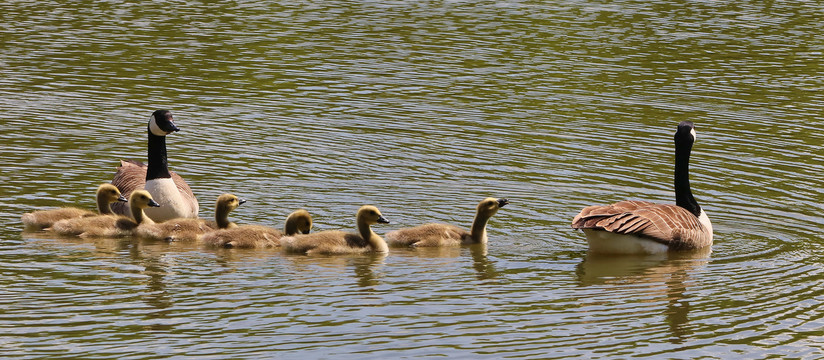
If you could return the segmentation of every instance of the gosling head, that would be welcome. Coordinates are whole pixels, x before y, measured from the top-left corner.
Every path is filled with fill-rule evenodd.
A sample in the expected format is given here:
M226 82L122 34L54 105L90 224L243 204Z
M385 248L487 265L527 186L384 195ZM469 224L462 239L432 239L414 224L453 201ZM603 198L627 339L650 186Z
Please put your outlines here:
M360 221L370 225L381 223L382 224L388 224L390 223L387 219L383 217L381 213L377 207L369 205L363 205L359 210L357 214L357 219Z
M240 205L247 201L232 194L226 193L218 196L216 203L216 207L217 213L221 213L226 214L234 210Z
M129 203L141 209L149 207L161 207L158 203L153 200L151 195L148 191L142 190L136 190L132 192L129 198Z
M119 201L122 202L127 202L128 200L123 196L118 188L112 184L108 183L104 183L99 186L97 190L97 194L99 198L102 197L107 203L111 203Z
M286 219L285 232L288 235L293 235L298 233L305 234L309 234L312 227L312 223L313 219L308 211L303 209L299 209L290 214Z
M477 212L478 214L488 218L496 214L499 208L503 207L509 203L508 199L504 198L499 199L493 198L486 198L479 203L477 207Z
M149 129L152 134L158 136L165 136L172 133L180 130L174 123L172 113L168 110L156 110L150 118L149 123Z

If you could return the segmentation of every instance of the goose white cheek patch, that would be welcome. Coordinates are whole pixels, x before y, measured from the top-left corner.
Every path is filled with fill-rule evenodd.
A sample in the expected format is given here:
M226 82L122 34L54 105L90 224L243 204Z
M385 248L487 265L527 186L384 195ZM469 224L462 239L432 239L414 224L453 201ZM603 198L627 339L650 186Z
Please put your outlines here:
M149 126L150 130L154 135L159 136L165 136L168 134L164 131L157 125L155 116L153 114L150 119Z

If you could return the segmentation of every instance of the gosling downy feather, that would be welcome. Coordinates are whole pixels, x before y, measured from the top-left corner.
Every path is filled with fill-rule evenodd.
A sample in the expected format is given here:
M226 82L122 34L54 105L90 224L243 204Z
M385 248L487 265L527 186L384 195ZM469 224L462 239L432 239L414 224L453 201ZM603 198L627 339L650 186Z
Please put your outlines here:
M280 240L284 235L289 236L300 234L307 234L311 231L312 225L312 218L309 212L303 209L291 213L286 219L283 231L270 227L259 225L243 225L238 227L206 233L202 236L202 240L205 245L213 247L236 248L263 248L280 247Z
M385 236L386 242L392 247L405 247L409 246L420 247L457 246L464 244L487 243L486 226L490 218L502 207L509 203L508 199L485 198L477 205L475 218L469 231L450 224L432 223L387 232Z
M51 229L55 232L62 235L75 235L83 237L111 237L127 235L131 234L138 225L144 223L153 223L153 221L145 215L143 209L150 207L160 207L146 190L134 190L129 197L129 204L134 217L132 218L120 215L100 215L96 216L63 220L56 222Z
M689 180L689 159L692 147L696 137L693 122L685 121L679 124L675 136L675 163L674 184L677 204L660 204L644 201L623 201L609 205L585 207L573 220L572 228L583 230L587 237L590 251L597 253L636 254L646 254L659 253L675 250L687 250L703 248L712 245L713 241L712 225L708 217L698 204L691 191Z
M163 223L147 224L142 224L135 229L135 235L139 237L155 240L180 241L196 241L200 235L215 230L222 229L237 228L236 224L228 219L228 214L247 201L232 194L223 194L218 197L215 206L215 221L210 221L203 219L180 218L169 220Z
M356 216L358 232L354 233L334 230L317 232L312 234L289 236L282 237L280 241L281 245L287 252L311 254L351 254L375 252L385 253L389 251L385 241L371 230L371 225L380 223L385 224L389 223L375 206L365 205L359 209Z
M166 142L166 135L180 130L174 123L171 112L167 110L157 110L152 115L148 124L148 164L130 160L121 160L121 165L114 176L112 183L117 186L124 195L128 196L133 191L139 189L146 189L161 206L157 208L146 209L146 214L156 222L160 222L177 218L198 218L199 205L191 189L182 177L168 169ZM115 213L122 215L129 216L128 207L115 205L113 209Z
M56 209L35 211L30 213L26 213L22 215L21 219L26 229L31 229L38 230L48 228L58 221L67 219L87 217L90 216L112 214L111 203L119 201L126 202L127 200L116 187L110 184L101 184L96 191L96 201L98 210L98 214L88 210L74 207L65 207Z

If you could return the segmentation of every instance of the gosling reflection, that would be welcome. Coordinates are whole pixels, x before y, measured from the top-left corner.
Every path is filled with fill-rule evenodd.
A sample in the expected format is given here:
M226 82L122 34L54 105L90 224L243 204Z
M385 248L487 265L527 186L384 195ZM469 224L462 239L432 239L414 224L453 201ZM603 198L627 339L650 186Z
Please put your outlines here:
M379 285L381 276L378 271L383 264L386 257L386 253L376 253L365 257L360 257L350 258L350 262L349 266L352 266L356 277L358 286L364 289L373 290L375 286Z
M473 267L476 273L477 280L488 280L497 278L499 274L494 267L494 263L488 259L487 244L475 244L468 247L473 260Z
M316 277L318 273L323 273L325 276L331 273L345 274L352 270L354 274L354 278L358 286L371 291L375 286L380 285L380 281L382 277L380 270L385 263L387 253L373 252L375 253L338 255L330 256L309 256L293 254L284 254L284 258L290 261L293 268L292 273L298 276Z
M129 243L128 255L133 264L143 268L141 273L146 276L145 282L146 290L141 296L142 300L149 306L160 311L148 312L147 316L154 319L165 319L168 315L168 309L173 305L173 301L168 294L165 276L168 275L167 264L163 262L164 252L160 251L156 245L150 244L133 239ZM155 324L151 326L153 330L161 330L171 328L164 325Z
M671 334L670 342L677 344L684 343L692 334L688 326L690 306L688 291L691 275L697 271L708 262L711 249L707 247L693 252L669 253L646 255L613 256L588 253L576 268L579 283L584 286L612 284L618 285L633 284L649 284L648 290L651 294L662 297L666 302L666 307L664 311L666 322Z
M153 321L145 327L150 330L171 330L174 325L162 324L170 317L169 309L174 303L167 292L166 277L169 273L166 259L167 253L164 244L148 245L132 237L103 237L89 238L67 237L52 233L33 233L23 235L24 239L35 241L52 247L57 246L62 249L71 249L74 256L83 257L86 263L90 257L101 261L96 261L94 267L102 272L100 281L111 281L109 272L118 271L131 274L138 273L146 276L125 276L119 277L124 286L130 287L134 285L145 286L145 290L132 294L156 311L145 311L143 316ZM130 264L141 270L128 270L118 266L114 268L109 264Z
M495 268L493 263L488 257L488 246L485 242L477 244L465 245L461 247L431 247L409 248L393 248L391 251L391 256L402 256L432 259L455 259L449 263L456 263L464 261L462 256L466 256L467 250L472 258L472 266L475 272L476 278L480 280L487 280L496 278L500 275ZM448 263L443 263L438 267L444 267Z

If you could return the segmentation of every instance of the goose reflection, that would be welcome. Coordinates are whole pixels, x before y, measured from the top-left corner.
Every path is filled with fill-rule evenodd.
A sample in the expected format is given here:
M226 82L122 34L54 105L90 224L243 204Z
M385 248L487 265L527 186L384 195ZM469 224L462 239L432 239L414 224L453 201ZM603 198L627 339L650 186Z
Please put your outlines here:
M285 259L289 260L294 269L293 273L305 275L308 278L317 276L318 272L328 273L333 272L344 274L352 269L356 281L359 287L369 289L380 284L381 275L380 270L384 264L388 253L373 252L375 253L357 254L350 254L326 256L309 256L293 254L284 254Z
M101 260L104 272L112 272L116 271L142 274L146 277L124 277L126 282L133 282L139 285L145 285L146 289L141 291L137 295L143 302L156 311L145 311L145 317L151 320L158 320L145 327L151 330L170 330L174 326L162 323L168 320L170 308L174 303L167 292L166 277L169 273L168 265L164 259L167 253L162 246L147 247L143 242L131 237L120 238L100 237L87 239L76 237L67 237L52 233L24 233L22 238L35 241L49 241L50 246L58 246L62 248L72 248L88 250L89 256L97 260ZM141 270L137 271L111 267L108 263L123 263L133 265ZM107 281L108 275L102 275L102 280Z
M165 252L155 244L150 244L132 238L129 242L128 255L133 264L144 269L140 272L147 277L145 280L146 290L141 296L142 300L149 306L159 311L146 312L146 316L152 319L161 320L166 319L169 315L169 308L175 303L170 297L167 290L166 277L169 274L168 267L164 260ZM156 323L148 326L152 330L168 330L172 328L172 325L165 325L160 323Z
M473 267L476 272L477 280L488 280L496 278L500 275L496 269L495 270L494 264L488 257L487 244L475 244L468 247L473 260Z
M464 261L460 258L468 251L472 259L472 266L475 271L478 280L487 280L499 277L499 274L495 268L493 262L488 259L487 243L479 243L457 247L430 247L408 248L392 248L391 252L392 256L402 256L432 259L455 259L451 262L457 262Z
M659 296L666 300L666 306L664 314L668 327L672 336L670 341L676 345L685 342L691 334L688 328L690 307L689 296L687 292L692 275L709 262L710 246L692 252L629 256L612 256L587 253L583 260L577 265L576 272L579 283L583 286L605 285L614 284L618 285L631 284L649 284L648 288L653 295Z

